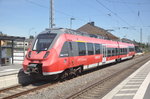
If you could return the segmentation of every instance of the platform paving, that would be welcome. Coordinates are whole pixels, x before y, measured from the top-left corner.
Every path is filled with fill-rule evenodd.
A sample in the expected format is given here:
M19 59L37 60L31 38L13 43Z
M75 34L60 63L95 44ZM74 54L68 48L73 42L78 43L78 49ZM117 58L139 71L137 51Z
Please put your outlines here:
M22 65L20 64L13 64L5 66L0 66L0 76L9 75L16 73L17 73L22 69Z
M150 61L149 61L146 63L140 68L136 71L123 81L111 91L101 99L150 99L150 95L149 97L150 91Z

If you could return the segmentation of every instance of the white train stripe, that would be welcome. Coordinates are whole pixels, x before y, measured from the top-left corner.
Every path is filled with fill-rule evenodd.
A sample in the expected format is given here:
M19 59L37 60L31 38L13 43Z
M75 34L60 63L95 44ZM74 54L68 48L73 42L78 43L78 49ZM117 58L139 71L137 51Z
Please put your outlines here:
M100 62L99 61L98 66L101 66L102 64L102 62Z
M98 66L98 63L94 63L96 64L91 64L87 67L89 68L93 68Z
M62 71L52 72L43 72L43 75L49 75L58 74L63 72L63 69Z
M83 68L85 70L89 69L88 68L88 65L84 65Z
M93 63L95 64L85 65L84 64L83 69L86 70L92 68L98 67L99 65L99 63Z
M115 60L109 60L110 61L106 61L106 63L103 64L107 64L112 63L117 61Z

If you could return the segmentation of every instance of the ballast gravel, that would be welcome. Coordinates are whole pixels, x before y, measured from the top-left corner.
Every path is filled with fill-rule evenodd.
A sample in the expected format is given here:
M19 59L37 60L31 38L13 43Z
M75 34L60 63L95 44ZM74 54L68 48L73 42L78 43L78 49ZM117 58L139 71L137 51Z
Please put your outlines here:
M83 75L66 81L57 83L57 84L52 85L46 88L44 88L40 90L30 93L29 94L18 97L18 99L64 99L69 96L73 93L78 92L78 91L83 89L95 82L96 82L103 79L107 77L115 72L119 71L127 67L127 66L131 66L131 65L136 63L137 62L142 59L150 56L148 53L147 55L141 56L137 58L134 58L130 60L124 61L120 63L116 64L110 64L105 66L105 68L97 69L99 70L94 69L95 71L87 73L86 73Z

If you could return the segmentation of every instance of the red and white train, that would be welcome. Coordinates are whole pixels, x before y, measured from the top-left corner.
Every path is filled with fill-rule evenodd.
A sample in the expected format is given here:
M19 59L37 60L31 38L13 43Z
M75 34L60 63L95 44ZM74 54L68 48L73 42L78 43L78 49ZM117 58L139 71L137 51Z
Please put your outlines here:
M135 56L134 44L126 43L118 41L107 40L105 39L99 38L101 37L97 35L93 35L76 31L74 30L59 28L55 29L47 29L39 34L35 39L32 44L32 45L28 50L27 54L24 60L23 65L24 72L27 74L34 74L38 75L56 77L58 76L62 78L62 79L67 77L69 75L75 75L79 74L83 71L92 68L100 66L106 64L114 62L119 62L120 60L129 59Z

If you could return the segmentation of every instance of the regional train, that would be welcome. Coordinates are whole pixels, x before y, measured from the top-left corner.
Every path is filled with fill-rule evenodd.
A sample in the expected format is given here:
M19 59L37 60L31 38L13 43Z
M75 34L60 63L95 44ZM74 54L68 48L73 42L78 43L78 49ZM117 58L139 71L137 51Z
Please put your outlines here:
M106 39L104 39L100 36L98 35L90 34L69 29L59 28L55 28L53 29L47 29L39 34L34 40L30 47L29 48L26 56L24 59L23 65L24 73L32 75L50 76L56 78L60 77L58 78L64 79L68 77L69 76L75 76L79 75L84 71L93 68L101 66L105 64L113 63L114 62L118 62L125 59L129 59L134 57L135 53L135 51L134 44L122 42L120 41L114 41Z

